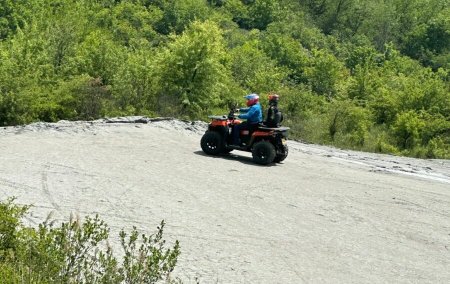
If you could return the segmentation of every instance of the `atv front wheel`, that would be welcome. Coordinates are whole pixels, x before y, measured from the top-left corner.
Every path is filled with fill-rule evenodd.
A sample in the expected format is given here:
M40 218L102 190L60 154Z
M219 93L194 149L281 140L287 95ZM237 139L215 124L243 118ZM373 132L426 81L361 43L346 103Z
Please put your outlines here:
M213 131L207 131L203 136L201 140L201 147L203 151L207 154L212 155L217 155L221 153L224 149L224 145L222 140L222 136L217 132Z
M265 141L260 141L255 144L252 151L253 160L257 163L260 164L265 165L269 164L273 162L276 154L275 148L272 143Z
M279 163L283 161L287 158L288 154L288 147L286 146L284 146L284 153L280 154L277 154L275 157L274 161L275 163Z

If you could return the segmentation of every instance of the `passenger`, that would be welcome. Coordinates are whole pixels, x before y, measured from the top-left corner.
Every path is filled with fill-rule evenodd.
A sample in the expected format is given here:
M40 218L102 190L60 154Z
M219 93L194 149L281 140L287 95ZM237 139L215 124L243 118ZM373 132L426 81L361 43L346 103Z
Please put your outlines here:
M283 118L282 113L279 111L278 106L279 96L276 94L270 94L268 98L269 100L269 106L266 119L264 123L267 127L271 127L275 128L280 127L280 123L282 122Z

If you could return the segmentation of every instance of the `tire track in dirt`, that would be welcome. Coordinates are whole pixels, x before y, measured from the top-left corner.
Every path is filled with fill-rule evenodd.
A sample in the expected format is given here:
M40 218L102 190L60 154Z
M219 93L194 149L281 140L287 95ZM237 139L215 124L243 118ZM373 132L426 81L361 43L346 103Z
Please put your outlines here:
M49 173L52 173L60 175L72 175L74 174L79 176L83 179L84 178L88 178L92 181L96 180L95 186L90 186L84 187L76 186L76 188L82 190L84 194L88 190L94 190L114 183L122 185L123 187L128 186L119 182L115 182L110 178L105 176L100 173L96 172L87 172L81 168L77 167L64 165L60 163L48 162L44 168L46 169L41 173L41 179L42 189L48 198L51 204L57 211L62 212L62 208L57 204L50 191L48 184L48 179ZM122 201L121 197L113 202L107 195L103 195L101 201L104 206L108 207L108 210L104 212L112 216L116 216L126 204ZM79 212L85 214L93 213L88 211L86 212ZM110 212L114 212L113 214L109 214Z
M177 271L189 279L197 276L202 283L355 283L406 283L410 282L447 283L450 276L448 271L450 234L449 213L450 195L448 184L435 178L450 178L448 162L417 160L391 156L352 152L288 141L293 150L285 163L271 167L254 166L249 155L240 154L217 158L203 155L198 144L201 134L195 134L174 120L139 127L119 125L100 127L96 137L79 125L60 132L50 131L7 136L2 146L4 158L0 159L0 193L6 196L21 193L21 202L36 202L36 221L41 219L45 212L60 210L66 215L73 210L80 216L98 213L108 222L113 237L122 228L135 225L141 230L148 230L164 218L167 222L165 236L170 240L179 239L183 248ZM112 242L114 248L121 248L117 237ZM429 177L409 175L416 172ZM29 183L32 187L11 182ZM249 180L257 181L255 185L249 185Z
M321 146L310 144L305 144L295 141L289 141L290 150L303 153L309 155L326 157L332 159L343 162L367 167L372 172L377 172L387 174L397 174L411 176L418 178L450 184L450 174L442 169L436 173L434 167L427 165L413 164L407 160L413 158L398 157L399 161L394 160L393 156L380 154L368 153L337 149L330 147ZM445 167L444 163L441 167Z
M48 183L48 175L49 165L45 165L44 168L44 169L41 173L41 182L42 190L45 194L53 207L59 212L61 212L61 208L55 200L49 190Z
M15 189L25 190L26 192L36 190L37 188L24 184L8 180L9 179L1 178L0 176L0 185L2 185L10 188Z
M38 189L28 185L15 182L11 181L7 179L3 178L0 177L0 186L4 186L15 190L24 190L26 194L27 193L31 191L37 191ZM31 224L36 225L37 225L37 222L29 216L25 214L24 219ZM16 195L15 195L15 197L20 197ZM34 207L36 206L31 206Z

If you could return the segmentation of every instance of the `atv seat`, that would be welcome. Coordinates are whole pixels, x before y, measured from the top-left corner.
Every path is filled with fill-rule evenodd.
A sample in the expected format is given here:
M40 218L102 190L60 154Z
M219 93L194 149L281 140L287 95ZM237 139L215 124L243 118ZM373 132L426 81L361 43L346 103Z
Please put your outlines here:
M262 124L261 123L258 127L258 129L263 130L269 130L280 131L280 132L289 130L291 128L287 127L267 127L266 125Z

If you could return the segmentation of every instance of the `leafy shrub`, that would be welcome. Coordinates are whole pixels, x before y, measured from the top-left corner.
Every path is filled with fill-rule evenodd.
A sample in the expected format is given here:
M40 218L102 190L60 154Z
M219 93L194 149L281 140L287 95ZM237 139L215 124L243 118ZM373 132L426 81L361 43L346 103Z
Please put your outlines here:
M336 142L339 146L362 146L367 138L369 130L372 124L372 116L369 110L356 105L351 101L346 100L340 101L336 100L330 105L329 125L328 127L331 140Z
M108 86L105 86L100 78L95 78L85 75L80 76L75 76L69 80L60 82L47 100L42 102L37 99L34 107L34 111L41 120L50 121L56 121L62 119L85 120L96 119L105 115L105 106L110 98L110 91Z
M121 244L125 254L121 262L114 254L108 243L109 228L98 216L92 217L87 216L83 222L76 218L71 217L69 221L58 226L48 220L40 224L36 229L23 226L21 221L30 207L13 204L14 199L9 199L5 202L0 202L0 279L5 283L152 283L162 280L172 283L176 283L171 277L171 273L175 268L180 251L178 240L172 248L165 248L165 242L163 238L164 220L159 226L156 234L148 236L144 234L140 236L135 227L128 236L123 229L120 233Z
M4 94L0 93L0 126L4 126L22 124L28 122L30 118L28 115L26 110L29 104L29 101L27 97L24 97L14 93L8 93Z
M396 138L397 136L397 142L400 147L404 149L410 149L414 147L419 141L420 135L424 128L425 122L413 111L407 111L399 114L391 128Z
M436 137L436 138L431 139L427 145L427 149L426 156L428 158L435 158L450 159L450 150L448 146L449 142L449 141L445 142L445 139L440 137Z
M305 72L307 76L308 80L311 85L313 90L319 94L325 96L332 97L337 94L339 82L346 77L346 72L342 63L336 59L336 57L329 53L325 51L321 50L316 50L313 52L314 58L310 67L306 68Z
M225 81L226 83L229 75L224 65L224 57L226 56L222 32L216 24L210 21L202 22L195 21L179 36L174 38L162 52L157 60L158 72L157 70L159 92L157 106L158 112L164 115L189 115L193 117L208 110L212 106L217 105L220 101L219 95L227 92Z
M148 50L141 50L141 51L130 54L125 62L120 67L114 78L114 82L112 91L114 100L114 104L111 108L110 112L115 112L119 111L119 115L141 115L146 112L150 113L156 111L155 77L156 64L154 62L154 56L152 52Z
M20 220L24 215L27 211L29 207L25 206L18 206L13 204L13 199L9 199L5 202L0 202L0 260L3 261L7 258L10 250L15 250L17 245L17 241L18 233L21 228L21 224Z
M276 62L267 56L264 51L259 48L260 41L255 40L255 41L245 43L244 45L234 49L231 54L231 69L234 79L242 86L248 90L260 93L269 92L274 89L280 89L282 81L287 75L284 69L276 66Z

